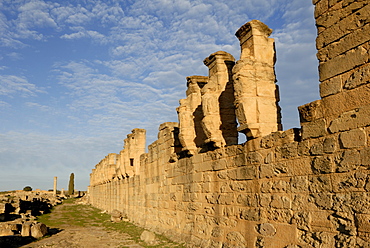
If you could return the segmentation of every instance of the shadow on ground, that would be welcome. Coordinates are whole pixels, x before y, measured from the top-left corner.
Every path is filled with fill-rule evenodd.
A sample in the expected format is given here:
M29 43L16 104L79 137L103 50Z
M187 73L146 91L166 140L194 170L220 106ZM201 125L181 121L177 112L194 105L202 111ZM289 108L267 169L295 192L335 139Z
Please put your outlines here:
M33 242L37 240L37 239L31 236L26 237L18 236L14 236L1 236L0 239L0 248L16 248L21 247L28 244ZM49 237L62 231L63 231L63 229L55 228L50 228L48 234L44 237Z

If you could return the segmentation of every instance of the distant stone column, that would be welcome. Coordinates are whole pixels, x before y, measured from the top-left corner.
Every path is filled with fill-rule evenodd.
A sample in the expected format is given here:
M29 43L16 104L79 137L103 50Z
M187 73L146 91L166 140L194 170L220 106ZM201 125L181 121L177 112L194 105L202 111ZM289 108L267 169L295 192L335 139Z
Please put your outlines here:
M53 193L55 197L57 194L57 178L55 175L54 180L54 182Z
M121 159L120 163L125 167L123 170L121 167L121 171L125 171L129 176L138 175L140 174L140 156L145 153L146 139L146 131L147 130L143 129L136 128L131 131L131 134L128 134L126 139L124 139L124 148L121 155Z
M236 127L237 125L235 115L233 85L231 71L235 63L235 59L230 53L219 51L212 54L204 60L204 64L209 68L209 79L207 84L202 88L202 108L204 116L202 122L204 132L207 138L206 143L211 144L215 147L221 147L227 145L237 144L238 135Z
M206 137L201 126L201 121L203 118L203 113L201 103L201 89L206 85L208 81L208 77L204 76L191 76L187 78L187 89L186 93L187 99L180 99L180 105L177 109L179 122L179 139L182 146L182 150L187 152L191 155L195 154L198 148L203 144Z
M278 104L279 100L279 93L275 75L274 65L276 60L275 55L274 39L268 38L272 31L267 25L257 20L253 20L245 24L235 33L240 41L241 49L241 56L239 61L237 61L233 69L234 88L236 113L239 123L238 131L244 133L249 139L264 136L276 131L282 130L280 108Z
M65 197L64 190L64 188L61 189L61 194L60 195L61 197Z

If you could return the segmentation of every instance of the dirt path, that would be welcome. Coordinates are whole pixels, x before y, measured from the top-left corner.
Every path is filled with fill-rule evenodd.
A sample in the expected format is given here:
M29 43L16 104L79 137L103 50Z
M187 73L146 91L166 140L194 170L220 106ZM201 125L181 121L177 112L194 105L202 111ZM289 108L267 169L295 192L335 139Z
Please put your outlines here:
M109 230L104 226L104 222L108 222L107 217L100 213L95 209L88 205L81 205L74 203L65 203L55 207L52 213L40 218L40 222L47 224L53 234L49 237L44 238L40 240L20 247L40 248L44 247L71 248L77 247L85 248L118 247L122 248L135 247L143 247L133 240L133 237L126 233L119 232L114 230Z

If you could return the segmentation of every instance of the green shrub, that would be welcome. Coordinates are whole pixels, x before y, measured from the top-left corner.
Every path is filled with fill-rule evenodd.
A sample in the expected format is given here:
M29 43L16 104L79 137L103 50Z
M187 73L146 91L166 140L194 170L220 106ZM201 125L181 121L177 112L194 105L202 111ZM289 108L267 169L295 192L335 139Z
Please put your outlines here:
M30 186L25 186L23 189L23 191L32 191L32 187Z

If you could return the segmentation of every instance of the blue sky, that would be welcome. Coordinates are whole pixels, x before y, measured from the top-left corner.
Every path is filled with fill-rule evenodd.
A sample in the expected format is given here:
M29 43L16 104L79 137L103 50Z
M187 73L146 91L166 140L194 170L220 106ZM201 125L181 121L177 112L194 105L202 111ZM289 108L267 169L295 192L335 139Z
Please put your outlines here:
M110 152L118 153L122 148L124 139L134 127L147 129L147 146L156 139L159 124L169 121L177 121L176 108L180 99L185 97L186 77L193 75L208 75L208 70L202 61L212 53L221 50L231 53L237 60L240 55L239 41L234 35L240 26L253 19L259 19L275 31L270 36L276 40L277 57L276 72L280 91L284 130L299 126L297 107L319 98L315 42L316 34L311 1L293 0L144 0L107 1L91 0L0 0L0 190L22 189L26 185L46 190L53 188L53 177L58 176L58 188L67 188L70 173L74 172L76 189L85 190L89 183L89 174L96 164Z

